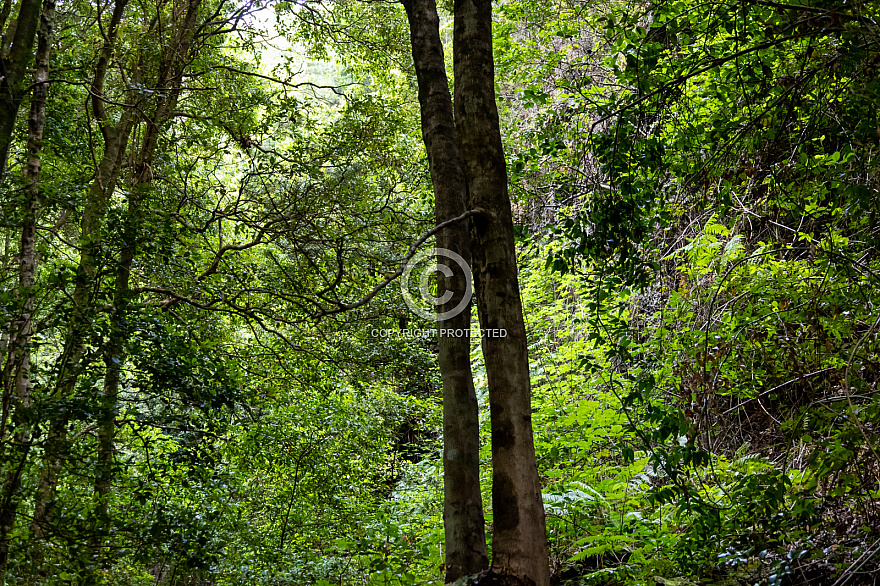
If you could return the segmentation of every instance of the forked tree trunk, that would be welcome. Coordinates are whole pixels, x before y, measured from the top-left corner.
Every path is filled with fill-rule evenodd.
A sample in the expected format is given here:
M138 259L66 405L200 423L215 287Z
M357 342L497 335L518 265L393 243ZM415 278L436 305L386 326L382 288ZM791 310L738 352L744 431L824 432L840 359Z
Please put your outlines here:
M519 288L513 223L495 94L492 43L491 0L454 0L454 37L455 117L469 193L469 208L489 210L489 214L474 216L472 224L472 264L476 285L478 311L481 327L488 330L506 330L506 337L483 337L482 344L488 381L492 430L493 485L492 493L494 522L492 573L515 577L528 586L549 586L549 568L541 487L536 464L531 418L531 396L526 334Z
M136 158L136 174L129 189L128 208L123 223L122 244L116 269L110 327L107 344L104 351L104 361L106 370L103 391L99 401L97 471L94 488L98 498L96 516L97 526L90 544L94 558L99 561L86 580L86 584L100 584L100 570L106 570L111 562L113 523L109 503L116 474L115 449L119 393L122 381L122 367L127 357L126 342L130 334L128 309L133 295L130 285L132 266L138 252L140 218L143 201L152 187L154 158L159 145L158 140L164 126L172 117L182 88L183 74L190 62L193 36L201 0L189 0L182 12L173 40L162 53L155 87L166 89L164 95L159 97L155 110L145 126L144 138Z
M440 369L443 387L444 431L444 519L446 554L446 582L483 571L488 565L479 471L479 416L470 361L470 338L441 335L438 340ZM439 33L439 20L434 0L404 0L409 21L413 56L418 80L423 137L430 162L430 172L434 189L436 222L440 223L462 215L467 209L467 187L460 157L441 39ZM438 293L453 292L451 300L438 307L438 314L452 311L466 293L468 276L456 262L440 254L437 261L452 269L452 276L441 280ZM467 222L458 222L437 233L437 246L458 253L467 264L470 260L470 236ZM470 330L471 313L469 304L462 312L438 322L439 329Z

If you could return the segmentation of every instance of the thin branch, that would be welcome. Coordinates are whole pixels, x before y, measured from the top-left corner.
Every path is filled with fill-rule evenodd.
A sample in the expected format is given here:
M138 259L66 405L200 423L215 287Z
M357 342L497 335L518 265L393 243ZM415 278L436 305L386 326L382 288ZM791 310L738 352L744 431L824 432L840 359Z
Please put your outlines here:
M332 315L359 308L367 304L382 290L401 275L405 270L408 263L415 254L417 249L427 240L438 233L445 228L461 221L475 215L489 215L492 213L482 208L475 208L447 221L442 222L432 229L427 232L415 242L410 247L399 267L371 290L368 294L352 304L341 304L336 308L329 310L323 310L321 314L314 316L319 319L326 316Z
M353 86L362 84L355 82L339 85L321 85L310 82L300 82L296 83L290 82L277 78L254 72L251 72L230 66L222 65L212 67L206 71L219 69L242 75L260 78L287 87L298 89L304 87L310 87L316 89L328 89L341 96L345 95L339 90L341 88ZM188 77L194 77L198 74L193 74Z

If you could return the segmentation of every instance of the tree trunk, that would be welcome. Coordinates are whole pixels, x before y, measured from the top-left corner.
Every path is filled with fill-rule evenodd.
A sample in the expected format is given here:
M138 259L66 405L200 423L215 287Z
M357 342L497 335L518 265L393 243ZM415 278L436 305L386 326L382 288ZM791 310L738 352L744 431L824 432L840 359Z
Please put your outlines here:
M132 109L126 109L114 125L106 115L103 102L104 81L109 67L127 0L118 0L114 7L90 91L94 116L98 123L104 143L104 151L86 199L80 226L81 233L85 242L80 251L76 282L72 296L73 308L63 351L59 360L58 375L53 392L54 396L62 400L71 395L83 369L83 359L92 309L99 260L101 256L104 222L109 200L116 187L129 138L135 119ZM58 409L53 415L44 441L42 469L37 489L34 513L31 525L32 549L31 553L32 571L39 575L44 572L42 544L51 528L56 490L68 443L67 428L69 423L65 409Z
M44 0L34 79L34 86L28 121L27 164L24 170L26 198L19 251L19 268L18 315L11 330L9 351L3 371L4 392L8 392L15 403L12 409L18 414L14 440L17 451L17 460L9 467L4 482L0 507L0 585L5 584L8 562L9 547L20 501L19 489L31 443L31 419L23 413L30 409L32 404L30 375L31 367L32 318L37 259L36 250L36 227L40 204L40 181L43 137L46 115L46 97L52 30L54 26L55 0Z
M130 285L131 269L138 252L141 206L153 183L153 161L162 127L172 118L181 90L184 72L191 59L192 41L201 0L189 0L177 24L175 40L163 50L155 86L165 90L158 98L155 110L147 122L142 143L136 159L136 172L129 188L128 208L124 221L122 244L116 269L109 337L104 350L104 360L106 371L102 396L99 401L97 471L95 486L98 502L95 518L98 524L90 545L99 564L92 570L107 569L111 558L107 553L112 550L112 519L109 509L109 501L116 472L115 456L116 422L118 398L122 377L122 366L127 358L126 344L129 334L128 311L132 296ZM100 584L99 572L90 572L86 584ZM138 67L137 75L145 67ZM124 155L124 143L120 155Z
M4 49L0 57L2 64L2 76L0 76L0 178L5 174L11 142L21 100L26 94L23 82L32 57L33 45L37 30L40 24L41 0L21 0L18 17L9 22L7 29L3 31L4 42L11 40L8 51Z
M100 584L99 569L107 569L110 557L104 550L104 545L112 545L113 524L109 508L109 502L115 475L115 459L116 419L118 412L119 391L122 380L122 366L127 356L126 341L130 332L128 325L128 307L131 295L130 278L132 264L137 252L140 197L141 186L136 186L130 191L123 235L123 244L116 272L115 288L110 323L111 327L104 353L105 375L103 391L98 403L98 438L97 471L95 486L98 501L95 516L97 523L90 545L98 564L87 577L86 584Z
M479 418L470 360L470 338L441 335L438 340L440 369L443 387L444 429L444 515L447 584L465 575L475 574L488 567L484 520L480 487L479 452ZM434 0L405 0L405 6L410 26L412 50L418 81L423 136L430 163L430 172L434 189L436 222L440 223L462 215L467 209L467 187L460 157L439 29L439 18ZM442 255L437 260L452 270L452 276L441 280L438 293L453 292L452 299L438 307L438 314L452 310L466 293L469 277L457 263ZM467 264L470 260L470 238L468 224L460 221L437 233L437 246L459 254ZM469 304L462 312L438 322L438 329L470 330L471 313Z
M549 585L549 568L541 487L536 465L531 418L530 382L526 335L520 296L512 216L495 94L492 43L491 0L455 0L454 42L455 116L472 209L483 208L490 213L472 217L472 262L476 285L478 311L481 327L487 330L506 330L506 337L482 337L482 345L488 381L492 430L494 534L492 572L515 577L527 585L544 586Z

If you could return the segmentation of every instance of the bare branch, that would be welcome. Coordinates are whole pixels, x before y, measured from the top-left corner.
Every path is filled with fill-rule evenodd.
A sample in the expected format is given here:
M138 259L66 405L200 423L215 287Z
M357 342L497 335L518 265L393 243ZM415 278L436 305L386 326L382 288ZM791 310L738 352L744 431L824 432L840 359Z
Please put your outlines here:
M474 215L490 215L488 211L482 208L477 208L465 212L459 216L443 222L427 232L415 242L411 246L397 270L389 275L366 295L357 301L350 304L340 304L335 308L323 311L314 317L318 319L328 316L359 308L367 304L382 290L401 275L405 270L408 263L415 254L417 249L427 240L445 228Z

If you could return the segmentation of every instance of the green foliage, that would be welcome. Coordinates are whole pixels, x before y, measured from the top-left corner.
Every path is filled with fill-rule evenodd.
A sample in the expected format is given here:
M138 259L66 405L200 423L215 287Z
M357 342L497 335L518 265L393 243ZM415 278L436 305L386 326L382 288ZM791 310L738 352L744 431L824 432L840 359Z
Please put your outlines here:
M260 65L261 25L237 6L193 2L196 28L185 29L186 5L129 5L100 91L92 84L112 5L66 4L58 14L64 29L82 33L61 39L50 69L66 71L50 88L39 212L37 285L30 291L19 290L16 253L27 201L15 159L1 208L6 245L0 275L4 400L0 452L4 475L4 503L17 506L15 527L1 537L10 550L7 583L164 584L202 583L244 584L385 583L416 580L405 573L435 576L441 563L435 488L391 498L431 451L438 425L433 358L426 346L372 337L369 330L398 323L402 305L394 289L385 289L368 308L336 316L340 309L380 281L426 224L426 172L411 155L421 150L413 107L404 99L383 99L357 86L329 101L285 59L271 73ZM10 402L9 326L18 318L26 294L32 294L34 328L29 398ZM97 91L112 125L134 120L114 171L100 166L105 144L101 126L82 106ZM182 63L162 63L178 35L196 34L197 50ZM150 121L176 91L155 81L170 66L182 87L165 119ZM21 469L21 489L12 488L7 471ZM407 519L413 509L433 516L433 523ZM47 510L40 528L29 523L43 504ZM114 368L120 373L116 391L107 383Z
M623 431L599 427L583 445L593 447L600 432L615 450L592 447L593 459L572 458L566 434L558 433L542 447L551 457L550 480L602 463L604 473L638 464L651 481L638 492L634 512L667 511L665 557L696 576L728 571L748 580L777 583L796 567L822 574L821 558L831 551L830 525L863 524L877 512L858 504L872 499L876 453L876 230L869 228L877 209L876 158L876 22L842 5L725 5L664 1L643 11L629 4L599 3L586 12L573 5L524 2L503 5L497 43L504 82L509 155L526 235L542 245L548 268L561 275L580 275L577 285L568 285L566 311L580 344L569 352L556 340L544 351L569 357L555 381L584 378L565 395L574 417L558 419L591 429L611 405ZM574 529L589 555L638 546L616 544L606 522L603 531ZM646 574L620 572L626 562L602 559L594 579L642 580ZM542 398L537 428L548 427ZM546 227L544 217L550 208L557 224Z
M183 29L177 2L128 5L100 96L111 123L135 119L109 193L95 196L104 144L94 112L86 110L111 6L75 2L59 7L60 36L52 60L38 208L36 285L20 288L18 244L30 204L23 177L26 125L21 117L0 205L4 243L0 265L3 508L14 503L6 583L65 584L441 585L444 571L439 387L433 341L376 337L371 330L400 328L410 318L395 287L384 288L369 304L345 311L398 267L402 253L431 224L431 189L420 134L406 23L401 5L336 1L272 6L291 49L264 49L264 13L244 15L215 1L200 4L199 50L181 66L181 90L167 119L149 123L173 90L156 85L165 49ZM533 421L554 575L562 584L684 584L728 579L770 584L844 579L877 536L880 354L877 157L880 50L876 4L665 1L649 5L506 0L496 6L494 28L497 84L519 246L533 388ZM28 396L13 396L12 327L28 306L33 311ZM486 379L474 345L474 371L482 411L485 503L491 490ZM109 394L107 380L118 367L119 389ZM127 270L124 255L134 241L137 250ZM43 504L45 526L30 526ZM156 151L143 157L153 131Z

